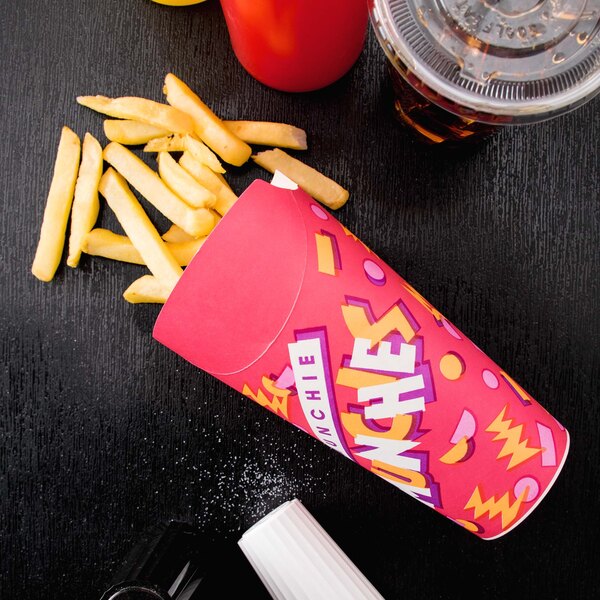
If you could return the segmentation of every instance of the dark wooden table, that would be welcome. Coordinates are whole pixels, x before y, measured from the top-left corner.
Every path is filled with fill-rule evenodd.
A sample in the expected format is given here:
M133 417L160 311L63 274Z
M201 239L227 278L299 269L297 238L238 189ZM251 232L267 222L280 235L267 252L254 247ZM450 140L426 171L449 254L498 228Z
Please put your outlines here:
M210 535L234 542L255 521L287 499L299 497L386 598L530 598L589 598L597 595L600 474L600 294L599 99L560 119L525 128L507 129L469 153L443 153L419 145L394 122L384 59L372 34L356 67L342 80L324 91L299 95L280 94L257 83L235 62L218 2L178 10L155 5L146 0L4 0L0 14L0 51L3 79L0 95L1 230L0 471L0 598L95 599L127 551L147 527L172 518L192 522ZM29 274L61 125L68 124L82 136L87 129L103 139L101 117L75 104L77 94L139 95L161 100L162 78L171 70L190 83L222 117L281 120L306 128L311 145L304 159L351 189L351 199L336 216L427 297L572 431L571 453L560 479L534 514L514 532L496 542L483 542L183 361L150 338L158 306L126 304L120 294L144 269L84 256L79 269L60 268L53 283L43 284ZM235 171L230 179L237 192L265 173L252 165ZM106 209L101 222L115 225Z

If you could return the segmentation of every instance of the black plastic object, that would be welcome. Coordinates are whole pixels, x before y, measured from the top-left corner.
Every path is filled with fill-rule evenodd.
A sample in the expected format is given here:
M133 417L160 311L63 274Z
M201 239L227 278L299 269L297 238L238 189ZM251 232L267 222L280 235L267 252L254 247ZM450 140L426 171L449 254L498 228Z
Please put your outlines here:
M152 528L145 533L130 553L113 579L110 588L102 595L100 600L196 600L221 597L235 584L236 589L242 580L246 589L251 593L244 597L261 598L269 597L258 578L248 565L237 546L230 548L223 544L210 540L188 523L172 522Z

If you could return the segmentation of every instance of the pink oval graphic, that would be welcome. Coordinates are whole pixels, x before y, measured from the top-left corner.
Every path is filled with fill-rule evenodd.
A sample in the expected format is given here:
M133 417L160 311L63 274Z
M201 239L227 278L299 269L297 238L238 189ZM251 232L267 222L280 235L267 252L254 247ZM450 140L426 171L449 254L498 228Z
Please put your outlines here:
M493 389L497 389L499 385L498 379L494 373L488 369L484 369L482 372L482 377L484 382L488 388Z
M462 338L454 328L451 323L444 318L442 316L442 324L446 331L456 339L461 340Z
M312 211L319 219L324 220L328 220L328 216L326 212L319 206L315 204L311 204L311 207L310 207Z
M384 272L382 268L373 261L369 259L365 259L363 263L363 268L366 275L369 281L375 285L380 286L384 285L386 282L386 277Z
M529 476L521 478L517 481L514 487L514 494L516 498L519 498L524 492L527 488L527 493L525 499L524 497L524 502L530 502L534 500L538 497L540 489L539 484L535 478Z

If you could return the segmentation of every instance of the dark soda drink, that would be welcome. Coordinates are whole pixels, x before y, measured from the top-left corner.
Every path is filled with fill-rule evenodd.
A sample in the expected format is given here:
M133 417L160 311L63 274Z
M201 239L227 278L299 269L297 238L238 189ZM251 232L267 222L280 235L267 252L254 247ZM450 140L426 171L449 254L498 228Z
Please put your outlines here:
M477 142L488 137L497 130L497 126L449 112L420 93L401 76L397 69L390 65L389 70L395 97L394 102L394 109L397 119L411 131L420 140L431 145L443 144L447 146Z
M372 0L371 19L376 35L388 58L395 95L395 110L400 121L411 128L420 138L430 144L453 145L473 142L488 136L499 126L530 123L547 119L571 110L593 97L600 90L600 0Z

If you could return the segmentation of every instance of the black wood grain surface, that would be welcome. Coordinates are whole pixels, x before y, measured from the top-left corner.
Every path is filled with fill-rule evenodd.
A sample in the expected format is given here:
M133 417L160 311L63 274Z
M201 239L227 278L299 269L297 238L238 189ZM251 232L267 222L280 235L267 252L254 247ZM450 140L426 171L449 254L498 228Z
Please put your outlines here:
M372 34L356 67L339 82L321 92L293 95L269 90L252 79L234 59L218 2L175 10L143 0L1 0L0 51L3 78L0 90L1 239L0 248L0 595L1 599L95 599L132 544L147 527L172 518L190 521L211 536L235 542L246 528L284 501L298 496L386 598L555 598L597 598L600 476L600 290L599 99L559 119L533 126L505 130L468 153L444 153L421 146L394 122L383 56ZM572 447L563 473L538 510L513 532L496 542L483 542L191 366L150 338L158 306L125 304L121 293L144 269L84 256L78 269L61 266L53 283L39 283L30 272L61 125L68 124L81 136L89 130L103 142L102 117L75 104L79 94L138 95L161 100L162 78L171 70L183 78L224 118L282 120L306 128L310 138L305 160L348 187L352 198L336 216L439 308L571 430ZM253 165L232 171L230 181L237 192L265 173ZM100 222L112 226L115 220L104 210Z

